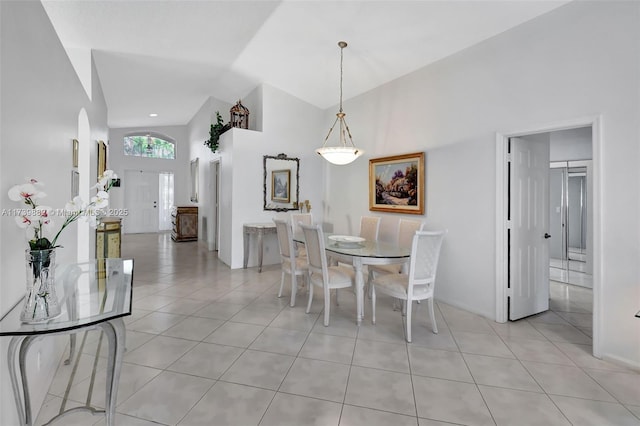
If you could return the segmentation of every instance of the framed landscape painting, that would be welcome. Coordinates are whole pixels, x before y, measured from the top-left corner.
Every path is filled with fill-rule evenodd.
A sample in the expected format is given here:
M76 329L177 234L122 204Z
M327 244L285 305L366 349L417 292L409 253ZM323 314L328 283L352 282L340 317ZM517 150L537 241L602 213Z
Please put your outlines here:
M290 170L276 170L272 171L272 201L285 203L289 203L290 199Z
M369 210L374 211L392 212L408 214L424 214L424 183L425 179L424 160L424 152L369 159Z

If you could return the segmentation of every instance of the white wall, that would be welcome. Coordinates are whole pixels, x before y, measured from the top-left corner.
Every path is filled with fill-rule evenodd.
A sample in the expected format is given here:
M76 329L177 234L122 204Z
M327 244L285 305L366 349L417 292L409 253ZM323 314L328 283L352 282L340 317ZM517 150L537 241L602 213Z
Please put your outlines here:
M263 86L258 86L242 99L242 103L250 112L248 125L249 129L255 130L260 132L263 131Z
M580 128L550 132L550 162L558 161L592 160L592 131L591 127L584 127Z
M189 135L192 157L200 156L201 179L208 183L209 160L219 157L221 166L220 223L220 239L219 258L232 268L241 268L243 261L243 223L270 222L276 217L288 217L287 213L279 213L263 210L263 156L283 153L300 159L300 199L310 199L315 220L322 222L323 176L323 162L312 150L321 145L321 110L271 86L265 85L255 89L241 101L250 111L250 124L263 128L261 132L250 129L231 129L220 137L220 154L214 155L202 143L208 136L208 129L216 110L220 111L227 123L229 107L211 97L189 123ZM263 265L279 263L277 241L274 235L264 239L264 254ZM210 202L206 191L199 201L201 215L208 214ZM252 248L248 263L249 267L257 265L257 252Z
M639 309L640 201L639 135L640 15L640 4L633 2L573 2L466 50L346 102L344 107L357 146L366 150L365 157L348 166L331 168L326 213L339 232L354 228L354 219L368 212L367 185L367 158L426 150L426 219L430 228L449 228L443 248L436 292L436 299L495 318L495 218L496 132L511 133L572 119L601 115L603 124L600 169L602 236L602 267L600 279L604 288L601 303L603 355L640 367L640 322L632 316ZM328 120L334 111L326 111Z
M89 185L95 184L95 139L108 139L106 106L95 67L90 63L92 78L93 102L89 100L40 2L0 2L0 85L2 92L0 100L0 209L16 208L18 204L7 199L7 191L12 185L23 182L25 177L37 177L46 183L46 204L61 209L71 197L72 139L78 138L78 117L82 107L86 110L89 120L91 141L79 149L88 149L91 164L89 176L80 176ZM24 232L18 229L13 217L1 216L0 221L0 317L25 294L24 250L28 247ZM33 406L37 410L44 398L59 360L63 344L68 341L63 338L45 338L33 346L27 360L30 370L30 384ZM0 338L0 425L17 425L17 414L7 374L6 358L8 338ZM58 250L58 263L74 261L77 255L77 224L66 229L60 242L65 247ZM35 367L38 352L41 360L40 368Z
M189 157L190 146L188 142L188 135L187 126L158 126L156 127L116 128L110 129L110 133L108 157L108 167L116 172L121 180L121 187L112 188L110 192L110 207L116 209L125 208L125 193L127 185L125 170L137 170L159 172L170 172L174 174L174 205L191 205L189 185ZM176 160L125 156L123 138L134 132L144 134L148 133L171 138L176 142ZM123 217L123 223L125 231L127 218Z
M219 111L225 122L229 121L229 110L232 105L214 98L209 97L187 125L188 157L185 167L187 181L181 186L176 185L176 190L184 193L186 197L185 205L197 205L199 218L199 238L204 241L208 241L212 234L203 235L203 221L207 219L207 226L211 230L210 220L212 216L211 181L211 172L210 161L215 160L221 160L221 153L214 154L208 147L204 145L204 141L209 139L210 126L216 119L215 112ZM199 158L199 198L197 203L193 203L189 200L190 194L190 161ZM219 149L220 153L224 148L227 132L220 138ZM225 182L221 180L221 186Z
M263 109L262 113L264 141L260 149L260 157L262 162L262 155L276 155L284 152L288 157L300 158L300 200L309 200L314 221L320 223L324 222L323 205L325 185L325 161L313 151L322 146L325 130L323 125L321 110L289 94L269 85L262 85ZM262 173L258 183L262 189L263 177ZM264 205L262 195L260 201L260 207ZM264 169L260 168L261 174Z

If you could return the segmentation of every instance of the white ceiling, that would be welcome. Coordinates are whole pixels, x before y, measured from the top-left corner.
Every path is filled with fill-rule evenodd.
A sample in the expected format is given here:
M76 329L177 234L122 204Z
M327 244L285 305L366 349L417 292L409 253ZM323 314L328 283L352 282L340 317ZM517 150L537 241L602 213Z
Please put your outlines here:
M315 1L291 0L280 1L154 0L42 0L43 4L65 48L92 49L108 108L108 123L111 128L186 124L210 95L233 104L263 82L272 85L321 108L327 108L339 102L339 39L350 43L344 52L344 99L355 96L509 29L568 2L544 0L529 1L515 0L490 1L424 0ZM157 113L158 117L150 118L148 113Z

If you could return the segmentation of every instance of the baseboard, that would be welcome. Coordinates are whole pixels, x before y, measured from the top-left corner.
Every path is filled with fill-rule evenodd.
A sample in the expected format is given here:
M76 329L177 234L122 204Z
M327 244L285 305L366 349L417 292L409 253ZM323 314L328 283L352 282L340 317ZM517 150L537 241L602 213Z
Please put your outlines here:
M627 368L640 373L640 363L636 360L631 360L614 355L608 354L602 354L602 360Z
M465 305L454 300L448 300L445 298L441 298L436 296L435 299L436 302L442 302L454 307L460 309L467 311L474 314L479 315L491 321L495 321L495 312L487 313L489 312L483 312L478 310L474 307Z

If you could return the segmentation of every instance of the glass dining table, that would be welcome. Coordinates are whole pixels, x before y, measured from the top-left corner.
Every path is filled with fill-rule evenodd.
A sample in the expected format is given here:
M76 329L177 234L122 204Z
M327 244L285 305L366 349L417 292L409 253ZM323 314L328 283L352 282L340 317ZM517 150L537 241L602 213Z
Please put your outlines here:
M108 350L105 410L97 410L89 406L90 394L86 405L61 412L46 424L75 411L86 410L94 414L105 413L107 426L115 425L115 409L118 385L125 345L125 327L123 317L131 314L133 265L133 260L113 259L99 259L92 262L64 265L59 265L55 270L56 289L63 312L57 317L41 323L24 323L19 319L23 303L22 299L0 319L0 336L11 336L8 348L8 367L20 424L29 426L34 423L27 379L28 367L26 363L28 350L36 340L46 336L66 334L71 334L69 357L65 364L69 363L73 358L75 349L76 333L93 329L101 330L108 341Z
M401 247L396 244L378 241L368 240L357 243L344 245L336 242L332 237L336 237L334 234L326 233L324 235L325 251L328 256L335 261L353 265L355 270L356 286L356 322L359 326L364 318L364 287L365 279L363 273L363 267L366 265L390 265L397 264L404 265L408 264L411 254L411 249L407 247ZM304 244L304 235L301 233L296 233L293 238L295 242Z

